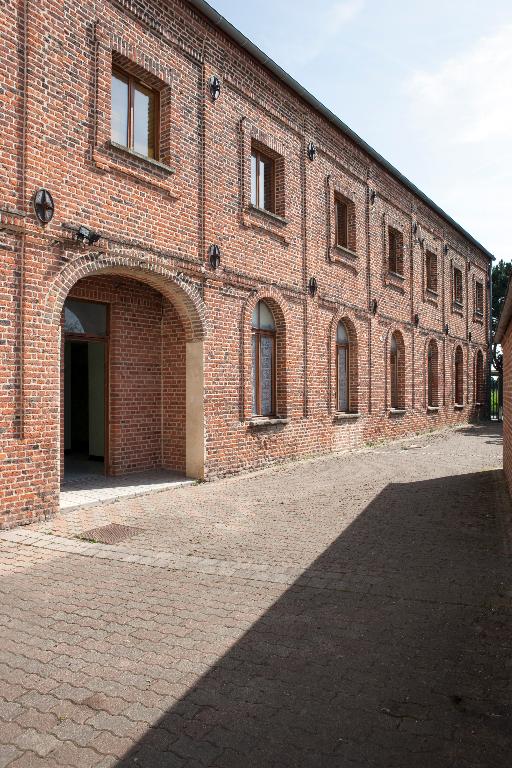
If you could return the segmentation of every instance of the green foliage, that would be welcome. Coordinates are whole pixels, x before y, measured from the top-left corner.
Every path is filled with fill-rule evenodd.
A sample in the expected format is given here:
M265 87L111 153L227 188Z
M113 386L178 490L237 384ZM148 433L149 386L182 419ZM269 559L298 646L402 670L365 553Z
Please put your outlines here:
M491 312L492 332L493 336L496 331L500 314L506 294L510 277L512 272L512 262L506 262L501 260L492 267L492 303ZM496 370L501 372L503 362L502 358L502 354L498 346L493 344L492 347L492 362Z
M502 305L506 294L509 280L512 270L512 262L506 262L501 260L492 267L492 321L493 335L496 330Z

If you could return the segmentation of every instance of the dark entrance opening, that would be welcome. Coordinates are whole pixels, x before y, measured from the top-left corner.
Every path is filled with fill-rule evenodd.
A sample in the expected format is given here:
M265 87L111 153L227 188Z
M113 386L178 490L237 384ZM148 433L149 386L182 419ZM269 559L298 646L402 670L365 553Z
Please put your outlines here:
M107 380L107 305L69 299L65 305L64 382L64 472L66 480L79 479L85 475L96 474L105 474L107 463L106 402Z

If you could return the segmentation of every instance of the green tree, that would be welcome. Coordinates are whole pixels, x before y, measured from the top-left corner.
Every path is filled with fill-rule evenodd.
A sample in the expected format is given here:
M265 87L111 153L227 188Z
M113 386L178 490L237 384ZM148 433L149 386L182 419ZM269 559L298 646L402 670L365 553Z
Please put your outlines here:
M512 271L512 262L507 262L500 260L492 267L492 304L491 311L492 333L494 337L496 331L502 306L504 301ZM492 362L497 371L501 371L502 363L502 353L497 349L498 345L492 344Z

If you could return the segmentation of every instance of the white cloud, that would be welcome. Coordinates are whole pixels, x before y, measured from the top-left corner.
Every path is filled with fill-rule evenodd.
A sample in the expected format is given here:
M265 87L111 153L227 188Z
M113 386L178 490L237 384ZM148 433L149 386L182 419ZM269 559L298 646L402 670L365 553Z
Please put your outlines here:
M407 87L417 117L425 121L427 131L434 121L439 121L445 141L452 143L461 142L471 144L510 137L512 133L512 25L505 25L493 35L480 39L473 48L456 57L449 58L434 72L415 72L410 79Z
M265 46L271 50L279 49L278 61L286 69L294 70L312 62L329 51L330 46L343 42L339 38L344 28L352 23L361 13L365 6L365 0L339 0L335 2L327 2L321 0L312 6L310 2L295 2L292 11L286 2L274 8L275 28L265 34ZM282 30L285 26L289 31L285 42L282 38Z
M411 123L409 133L416 138L414 149L418 166L423 166L425 185L431 196L499 258L511 259L508 234L502 223L509 220L509 200L512 179L512 25L508 23L492 34L481 38L468 49L447 58L430 71L417 71L410 76L405 85L406 107L403 117Z

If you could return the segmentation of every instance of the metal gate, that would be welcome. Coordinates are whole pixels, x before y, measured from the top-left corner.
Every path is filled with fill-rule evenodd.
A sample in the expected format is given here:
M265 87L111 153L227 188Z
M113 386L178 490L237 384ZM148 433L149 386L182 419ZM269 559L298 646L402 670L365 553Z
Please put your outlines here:
M502 394L501 375L492 373L490 379L490 402L489 406L490 410L490 416L491 420L500 421L502 420Z

